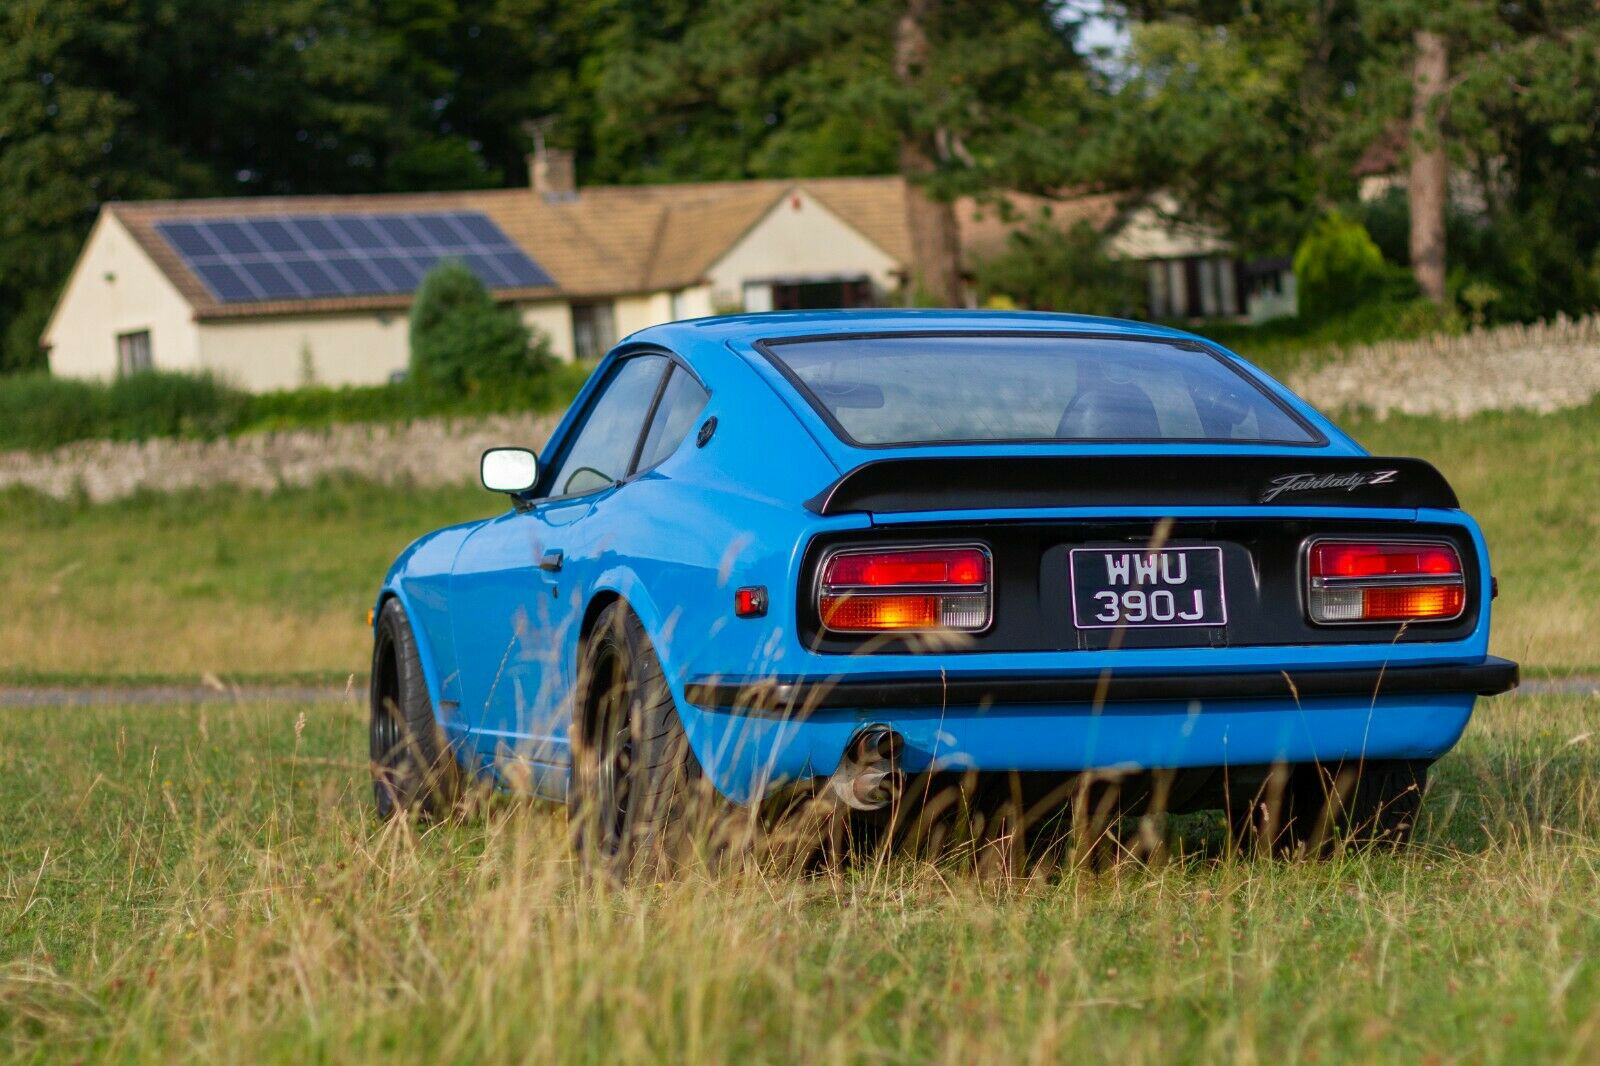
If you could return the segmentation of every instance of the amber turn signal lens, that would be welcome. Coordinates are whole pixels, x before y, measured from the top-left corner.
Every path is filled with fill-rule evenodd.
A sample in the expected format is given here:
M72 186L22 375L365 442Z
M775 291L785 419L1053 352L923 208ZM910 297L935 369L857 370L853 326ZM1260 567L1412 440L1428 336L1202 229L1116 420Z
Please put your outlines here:
M863 595L825 595L821 601L821 614L824 626L837 630L880 630L884 631L937 628L940 623L939 597L935 595Z
M1464 606L1464 588L1459 585L1444 586L1397 586L1364 588L1364 618L1372 620L1421 620L1456 617Z

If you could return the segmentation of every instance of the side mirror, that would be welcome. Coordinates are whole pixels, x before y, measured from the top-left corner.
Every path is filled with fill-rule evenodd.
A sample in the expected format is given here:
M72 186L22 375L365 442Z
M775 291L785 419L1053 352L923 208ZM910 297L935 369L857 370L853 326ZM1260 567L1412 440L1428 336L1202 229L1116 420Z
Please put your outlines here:
M498 447L484 451L480 463L480 475L484 487L492 491L513 494L525 492L533 488L538 477L538 462L536 454L528 449L515 447Z

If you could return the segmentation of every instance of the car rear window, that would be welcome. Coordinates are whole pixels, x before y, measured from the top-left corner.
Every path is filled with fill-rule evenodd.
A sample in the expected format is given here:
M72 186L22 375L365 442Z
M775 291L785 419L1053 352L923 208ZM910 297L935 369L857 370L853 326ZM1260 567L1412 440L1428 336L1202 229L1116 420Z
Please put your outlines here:
M1153 340L1034 334L1006 335L836 337L765 342L762 347L846 442L872 446L927 443L1055 440L1248 442L1320 444L1319 434L1274 397L1219 356L1195 344Z

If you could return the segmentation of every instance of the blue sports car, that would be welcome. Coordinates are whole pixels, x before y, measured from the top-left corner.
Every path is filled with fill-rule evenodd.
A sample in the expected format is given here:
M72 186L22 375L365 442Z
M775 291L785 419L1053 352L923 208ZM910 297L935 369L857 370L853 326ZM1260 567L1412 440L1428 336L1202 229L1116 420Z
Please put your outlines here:
M1441 474L1421 459L1373 457L1309 405L1242 359L1198 336L1145 324L1056 314L928 311L748 314L660 325L629 336L603 359L542 452L497 447L482 456L482 482L511 499L505 514L427 534L404 551L385 577L375 608L370 744L380 812L442 812L471 778L562 801L581 813L580 842L621 862L674 832L693 788L745 807L785 790L808 791L856 810L886 809L922 774L1002 779L1034 796L1086 779L1117 780L1125 797L1157 793L1166 810L1228 809L1238 830L1302 846L1327 834L1403 841L1418 808L1429 765L1458 741L1477 699L1515 686L1518 666L1487 654L1493 584L1484 537Z

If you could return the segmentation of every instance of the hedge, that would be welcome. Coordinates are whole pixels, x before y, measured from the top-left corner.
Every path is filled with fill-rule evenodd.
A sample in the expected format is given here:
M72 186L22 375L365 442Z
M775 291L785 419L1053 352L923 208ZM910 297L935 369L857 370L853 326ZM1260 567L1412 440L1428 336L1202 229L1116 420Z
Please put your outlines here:
M160 437L209 438L264 429L284 429L357 421L391 421L439 415L474 415L560 408L569 402L588 374L588 366L556 363L538 373L493 390L462 397L442 396L404 383L372 387L312 388L255 395L232 389L208 376L146 371L107 384L60 378L41 373L0 376L0 449L47 449L83 439L139 440Z

